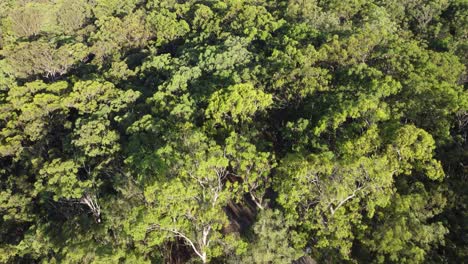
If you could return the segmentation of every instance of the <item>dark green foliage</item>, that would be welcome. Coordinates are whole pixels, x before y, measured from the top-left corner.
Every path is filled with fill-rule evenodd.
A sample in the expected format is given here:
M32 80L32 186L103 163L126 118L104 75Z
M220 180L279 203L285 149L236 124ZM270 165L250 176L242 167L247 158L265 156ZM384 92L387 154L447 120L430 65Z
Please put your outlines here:
M462 263L468 256L467 235L468 97L466 87L468 3L462 0L329 0L325 1L279 0L185 0L0 0L0 263L290 263L305 255L323 263Z

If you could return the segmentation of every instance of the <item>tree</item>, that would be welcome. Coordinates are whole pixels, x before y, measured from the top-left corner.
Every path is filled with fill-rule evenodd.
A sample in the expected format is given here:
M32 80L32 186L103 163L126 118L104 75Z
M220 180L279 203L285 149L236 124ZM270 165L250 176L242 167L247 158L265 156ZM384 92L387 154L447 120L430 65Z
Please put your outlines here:
M39 75L49 79L55 79L65 74L74 66L82 61L88 54L86 46L80 43L72 44L68 44L58 47L52 43L41 41L30 43L21 43L10 50L7 50L7 60L13 69L15 74L19 78L26 78Z
M133 234L135 240L142 241L149 246L160 244L169 238L178 238L185 242L203 263L208 263L209 259L221 254L220 244L223 237L221 230L228 221L223 209L229 198L229 190L223 187L228 174L227 169L228 161L224 156L221 148L209 140L200 132L191 132L187 126L179 135L180 139L165 146L157 151L165 163L165 167L156 178L161 179L149 185L144 189L145 199L149 206L137 208L133 213L133 220L129 224L138 226Z
M257 151L255 145L251 143L244 137L233 132L226 140L226 146L225 151L226 155L229 159L232 172L229 174L236 176L240 182L235 181L234 187L241 197L245 194L249 195L251 199L259 209L264 209L266 205L264 199L267 189L271 187L269 176L270 171L274 168L276 164L273 155L270 153Z
M258 216L258 220L253 227L253 232L255 236L252 242L244 254L232 260L232 263L257 263L261 264L266 263L290 263L297 259L299 255L297 251L291 246L290 241L291 238L289 233L292 222L287 221L279 211L265 210Z
M288 263L302 256L326 263L462 263L466 258L466 171L467 147L466 38L467 4L462 0L370 0L322 1L210 0L1 0L0 5L0 263Z
M258 111L262 111L269 107L272 103L271 95L267 94L260 90L256 90L251 84L237 84L239 85L230 86L224 91L215 92L210 98L210 102L206 110L206 116L211 119L212 119L214 124L229 125L227 124L247 122L251 121L254 114Z
M376 130L370 129L360 138L343 144L348 151L337 156L330 152L325 152L318 154L311 154L306 158L299 154L286 157L281 163L279 170L281 177L276 179L275 188L280 195L278 201L287 211L287 216L301 224L304 232L313 232L317 238L315 243L318 248L329 247L338 249L344 259L350 258L350 248L354 237L353 228L363 228L361 206L363 206L370 217L374 215L376 208L385 208L394 191L392 187L395 177L402 174L410 175L414 169L426 174L429 179L439 180L444 175L439 163L433 159L434 140L427 133L412 126L399 128L394 138L387 142L379 142L382 137ZM362 151L356 153L357 148ZM300 241L304 244L308 241Z
M60 2L60 4L57 13L57 24L60 30L68 34L73 34L80 30L88 21L87 21L91 16L91 7L87 0L80 0L76 1L68 0L64 0Z
M46 22L47 17L41 5L30 3L32 4L26 4L25 6L14 9L12 11L9 15L12 31L19 37L28 37L36 35L40 33L44 26Z
M378 212L373 220L381 222L376 229L371 228L366 232L370 232L367 237L372 237L373 240L363 239L364 247L368 247L372 251L376 252L376 256L373 262L380 263L384 263L388 261L406 263L420 263L424 261L426 252L428 252L430 247L439 241L443 241L447 230L440 221L435 222L428 220L440 213L445 204L445 200L442 195L441 190L436 190L433 192L426 191L423 183L417 182L410 189L408 194L404 195L396 194L392 197L390 206Z

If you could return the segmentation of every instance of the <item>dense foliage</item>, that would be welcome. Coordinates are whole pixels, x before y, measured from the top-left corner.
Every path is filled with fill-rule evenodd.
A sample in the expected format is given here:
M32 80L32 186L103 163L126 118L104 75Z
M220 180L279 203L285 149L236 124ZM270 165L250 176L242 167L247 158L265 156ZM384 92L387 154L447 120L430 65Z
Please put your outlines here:
M468 1L462 0L25 0L0 0L0 263L290 263L308 254L319 263L463 263L468 257L468 199L467 168L468 99L466 69L468 62Z

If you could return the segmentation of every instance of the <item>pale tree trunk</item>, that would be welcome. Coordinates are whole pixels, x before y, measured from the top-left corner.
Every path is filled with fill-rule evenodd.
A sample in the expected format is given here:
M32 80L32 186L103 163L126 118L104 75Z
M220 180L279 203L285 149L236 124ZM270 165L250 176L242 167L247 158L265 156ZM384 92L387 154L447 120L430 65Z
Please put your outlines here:
M95 217L97 222L100 223L101 221L100 214L101 216L101 210L99 204L97 203L97 199L94 194L93 196L92 196L87 193L80 199L80 203L87 205Z
M209 233L211 229L211 225L206 228L205 227L203 233L203 237L202 239L204 244L198 249L194 242L191 239L181 232L177 230L172 229L164 228L158 225L154 225L154 226L149 229L153 229L156 227L160 229L160 230L164 230L173 233L175 236L183 238L190 246L197 256L201 259L203 263L208 263L208 260L206 252L202 249L206 246L208 246L209 242L207 238Z
M255 204L260 210L264 210L264 206L261 204L261 200L257 199L250 191L249 195L250 193L251 198Z

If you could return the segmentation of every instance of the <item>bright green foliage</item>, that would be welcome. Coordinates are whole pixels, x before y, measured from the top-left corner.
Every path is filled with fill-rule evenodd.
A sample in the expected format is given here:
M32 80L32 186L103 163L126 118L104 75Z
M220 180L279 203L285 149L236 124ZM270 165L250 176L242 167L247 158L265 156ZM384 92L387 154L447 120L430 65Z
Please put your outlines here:
M109 130L110 124L109 120L92 120L86 123L82 124L81 120L77 120L77 128L75 131L76 135L76 139L72 140L72 144L78 148L83 150L84 154L89 157L104 156L111 156L119 150L117 143L119 138L117 132Z
M144 192L146 202L151 205L134 210L139 232L133 232L134 238L138 241L144 240L149 246L161 244L168 237L176 237L181 238L205 264L212 257L216 257L222 253L220 246L222 235L219 230L228 222L222 206L227 202L229 191L224 188L224 182L227 175L228 160L223 156L223 152L220 147L209 141L200 133L187 131L183 131L176 145L168 145L158 151L167 167L164 174L160 175L162 181L157 181L145 187ZM131 228L131 224L126 228Z
M87 181L80 181L77 176L79 165L72 161L62 161L59 159L54 159L50 164L46 164L39 172L42 179L42 184L41 181L36 182L37 193L45 190L53 192L55 194L54 199L64 198L68 199L73 198L81 198L83 195L83 189L91 187L91 182Z
M271 95L267 94L260 90L255 89L253 85L249 84L240 84L228 87L225 91L222 90L213 94L209 100L209 104L206 110L207 117L213 120L214 124L233 123L250 122L255 113L262 111L269 107L272 103L272 99Z
M108 16L106 16L96 21L96 26L100 29L96 32L90 35L90 40L92 41L93 45L91 49L98 59L102 59L114 56L118 56L120 51L125 52L133 48L138 48L144 46L147 42L150 36L150 34L146 28L143 18L143 14L140 12L136 12L128 15L123 18Z
M465 0L278 0L0 0L0 263L291 263L302 256L324 263L463 263L467 257L467 163L468 95L466 87L468 5Z
M377 257L372 261L378 263L396 262L403 263L423 263L426 252L430 249L431 243L442 240L447 231L441 222L432 222L427 220L443 211L441 209L445 204L445 200L440 193L432 193L425 190L422 183L417 183L411 188L410 193L402 195L396 193L392 200L391 205L377 213L374 221L384 223L380 225L375 229L371 229L369 236L373 240L364 240L364 244L371 250L377 251Z
M311 154L305 158L301 155L292 155L285 158L279 170L282 177L277 179L276 188L280 195L278 200L288 211L288 216L302 224L302 228L306 231L316 230L318 238L317 246L337 248L346 257L349 253L353 237L352 228L362 228L362 216L360 211L362 207L366 209L368 217L373 217L376 208L387 206L394 191L393 186L394 178L400 174L411 174L413 170L424 172L429 179L440 179L443 175L440 163L432 159L433 154L434 142L430 136L412 126L404 126L395 133L395 138L387 143L381 141L386 137L379 134L374 125L362 137L352 141L348 141L343 144L345 147L337 157L330 152L324 152L320 154Z
M139 93L131 90L123 91L115 88L115 87L112 83L108 82L82 81L84 82L78 82L73 86L73 90L65 101L64 104L68 107L73 108L78 110L80 114L85 114L97 116L109 116L111 113L120 111L126 108L128 104L133 102L138 98Z
M235 183L234 187L242 195L246 193L252 198L252 200L260 209L264 208L265 204L263 200L265 195L266 190L270 187L270 182L269 173L276 165L271 153L257 151L256 147L252 143L248 142L246 138L235 133L232 133L226 140L226 147L225 151L226 155L230 160L230 165L232 168L232 174L241 179L241 183Z
M158 44L165 44L178 38L183 37L186 33L190 31L189 25L183 20L177 20L177 14L166 9L162 9L155 12L150 13L147 17L147 22L152 32L155 32L156 40Z
M49 85L37 80L36 82L28 83L24 86L15 86L8 92L7 103L4 104L3 113L5 117L4 122L4 127L2 127L2 141L1 152L2 156L17 156L22 153L23 147L27 147L26 142L37 142L43 139L54 125L61 122L66 111L61 103L61 96L67 87L66 82L59 82ZM50 118L55 115L54 119Z
M308 96L312 96L315 92L327 90L330 79L329 71L326 69L314 66L320 55L311 44L303 49L298 49L293 46L298 44L296 43L293 45L289 44L286 48L286 51L275 50L270 58L277 68L277 70L273 75L272 87L278 96L281 103L294 105L295 102L304 100Z
M93 12L94 12L97 18L117 16L120 16L128 14L134 9L139 0L122 1L114 0L97 0L96 3L95 7L93 8Z

